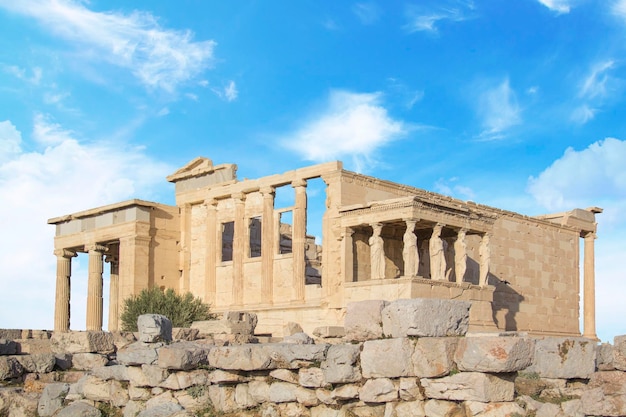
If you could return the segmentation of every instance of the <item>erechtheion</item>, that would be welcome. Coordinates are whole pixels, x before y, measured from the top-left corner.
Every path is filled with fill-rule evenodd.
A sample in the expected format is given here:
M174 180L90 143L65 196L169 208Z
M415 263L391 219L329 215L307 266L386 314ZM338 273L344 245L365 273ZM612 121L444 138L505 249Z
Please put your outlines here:
M308 333L315 327L342 323L348 302L422 297L471 300L470 331L518 330L538 335L579 335L581 238L583 242L583 335L595 339L594 264L595 214L603 211L599 208L577 209L558 214L530 217L343 170L340 162L325 163L257 179L237 180L235 164L214 165L208 158L197 158L166 179L175 184L176 207L136 199L50 219L56 227L55 250L57 265L55 331L69 330L71 262L78 252L89 253L87 330L100 330L103 324L103 274L105 262L110 265L109 317L108 330L118 329L121 301L145 288L156 286L190 292L210 303L214 312L238 310L255 312L259 319L257 332L280 335L286 322L298 322ZM324 184L326 194L324 215L307 217L307 183ZM286 206L276 205L277 191L289 189L293 200ZM306 228L314 222L321 224L321 236L312 236Z

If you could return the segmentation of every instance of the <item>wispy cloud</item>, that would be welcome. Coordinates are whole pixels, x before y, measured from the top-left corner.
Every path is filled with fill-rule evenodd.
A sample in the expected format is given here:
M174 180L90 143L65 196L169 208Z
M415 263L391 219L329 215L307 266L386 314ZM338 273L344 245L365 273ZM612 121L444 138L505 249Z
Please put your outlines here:
M440 178L435 182L434 187L437 192L447 195L456 197L460 199L469 200L474 200L475 194L473 190L469 187L459 184L459 177L453 177L448 179Z
M48 218L134 197L152 199L164 183L163 178L174 169L150 158L142 148L124 146L109 140L103 143L77 140L77 133L54 122L48 115L37 115L33 122L32 138L36 140L35 145L22 145L22 135L11 121L0 121L0 218L11 219L10 227L3 228L3 238L0 242L0 263L11 266L11 273L4 276L0 293L0 313L5 327L51 328L53 312L55 261L51 253L55 229L45 223ZM79 329L84 326L86 287L84 278L88 272L77 269L72 271L76 278L72 282L72 328Z
M104 60L113 65L127 69L145 86L152 89L160 89L171 92L180 84L193 78L209 67L216 43L212 40L197 42L193 42L193 34L189 31L181 31L163 28L151 13L137 11L129 14L124 14L117 12L95 12L88 9L85 2L74 0L45 1L41 0L24 0L18 1L0 0L0 7L34 18L51 32L75 45L84 51L83 58L91 60Z
M621 81L610 75L611 70L615 70L616 64L614 60L610 59L595 63L580 82L577 94L578 99L582 101L571 113L571 120L579 124L583 124L593 119L605 102L617 94L620 90Z
M219 97L226 101L231 102L237 99L238 95L238 91L235 82L231 80L222 88L212 88L212 91Z
M39 67L33 67L30 71L30 76L27 70L14 65L3 65L2 67L4 71L20 79L32 84L37 85L40 83L42 76L42 69Z
M408 86L403 82L396 78L387 78L388 88L393 95L397 95L403 104L407 109L411 109L415 104L423 99L424 95L424 91L422 90L413 89Z
M375 23L379 18L380 14L380 10L376 4L372 2L361 2L353 5L352 10L353 12L364 25L369 25Z
M591 120L596 116L597 110L591 107L586 104L583 104L573 110L570 118L574 122L580 124L584 124Z
M538 0L541 4L553 11L559 14L565 14L569 13L574 4L573 0Z
M459 1L449 1L441 3L435 8L418 7L413 5L408 7L406 11L406 16L409 21L403 28L409 33L421 31L436 33L438 32L438 24L443 21L459 22L471 18L474 5L472 1Z
M581 86L579 93L579 97L591 98L602 97L607 94L607 85L610 81L610 76L608 75L608 71L614 68L615 63L612 59L595 64L592 68L589 74L585 78Z
M612 8L613 14L620 18L624 20L625 24L626 22L626 0L618 0L616 1L615 1Z
M510 86L509 79L505 78L499 85L488 87L479 95L476 112L481 119L483 130L478 137L483 140L494 140L503 138L507 130L516 125L520 124L522 120L521 113L514 90Z
M381 105L381 93L358 93L339 90L335 90L330 93L326 106L319 112L310 116L307 120L303 122L301 127L291 134L286 135L282 141L284 146L300 154L304 159L321 162L346 157L351 158L357 170L361 170L363 161L369 160L374 152L389 142L406 134L410 128L404 123L389 116L387 109Z

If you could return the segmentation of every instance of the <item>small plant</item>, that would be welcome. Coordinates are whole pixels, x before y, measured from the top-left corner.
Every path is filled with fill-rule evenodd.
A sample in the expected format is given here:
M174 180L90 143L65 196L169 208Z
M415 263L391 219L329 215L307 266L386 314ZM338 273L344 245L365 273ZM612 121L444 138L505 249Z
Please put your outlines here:
M211 403L204 408L200 410L197 411L196 414L199 417L220 417L224 414L220 411L215 410L215 409Z
M143 314L161 314L167 317L171 320L173 327L189 327L193 321L208 320L215 318L210 313L210 306L189 292L183 295L179 295L174 290L170 289L163 291L159 288L143 289L140 294L132 296L124 301L124 307L121 317L122 325L122 329L126 331L137 331L137 318Z
M530 380L539 380L540 378L539 374L536 372L519 372L518 375L518 377Z
M98 409L101 413L103 417L123 417L123 413L121 409L112 405L108 403L98 403L97 407Z
M186 393L192 397L194 399L196 399L204 395L207 391L207 387L204 385L195 385L186 389Z

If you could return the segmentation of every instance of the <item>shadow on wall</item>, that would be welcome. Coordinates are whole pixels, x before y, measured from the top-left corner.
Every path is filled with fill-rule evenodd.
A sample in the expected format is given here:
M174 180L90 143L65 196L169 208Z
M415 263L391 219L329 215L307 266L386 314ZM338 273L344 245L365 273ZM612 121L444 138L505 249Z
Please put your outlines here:
M495 287L493 298L493 319L499 329L507 331L517 331L518 327L515 317L519 310L520 303L524 300L523 296L512 288L507 281L502 280L496 276L490 273L488 277L489 284Z

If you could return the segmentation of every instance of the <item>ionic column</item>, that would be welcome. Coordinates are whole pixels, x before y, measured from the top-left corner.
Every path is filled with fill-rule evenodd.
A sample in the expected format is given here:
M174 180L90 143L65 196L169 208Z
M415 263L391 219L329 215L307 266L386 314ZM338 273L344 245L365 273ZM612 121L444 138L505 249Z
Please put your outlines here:
M70 321L71 265L71 258L77 256L76 252L65 249L54 250L54 254L57 258L56 285L55 311L54 322L54 331L65 332L69 331Z
M583 328L583 336L593 339L597 339L595 324L595 256L594 245L596 237L595 232L588 232L584 237L584 283Z
M467 229L463 228L459 230L459 231L456 239L454 243L455 271L455 277L456 283L463 283L465 274L467 267L467 248L466 237Z
M404 277L413 277L418 275L419 259L417 236L414 233L417 220L409 219L405 219L406 229L403 239L403 250L404 272Z
M263 197L262 227L261 248L261 266L262 270L261 293L261 303L273 304L273 281L274 245L274 207L275 191L274 187L265 187L260 190Z
M245 247L246 226L245 217L245 193L236 193L231 196L235 201L234 235L233 238L233 281L232 294L233 304L240 306L243 304L243 293L244 287L243 266Z
M429 241L430 269L430 275L432 280L445 280L446 263L444 249L444 244L441 236L443 225L438 223L433 227L433 231Z
M291 184L295 191L295 204L293 212L292 240L293 262L293 283L295 300L302 301L305 297L305 285L306 263L305 257L306 243L306 223L307 199L306 190L307 182L303 178L292 182Z
M490 236L487 232L482 237L479 249L479 263L480 261L479 270L479 285L484 286L488 285L488 277L490 266L490 258L491 254L490 243Z
M150 287L151 261L150 256L152 240L150 236L135 235L119 237L119 264L118 268L119 272L119 300L122 302L133 295L138 295L141 291Z
M181 272L181 278L180 287L182 294L190 290L190 262L191 258L190 254L191 240L191 204L185 203L181 210L181 237L179 257L179 269Z
M370 225L373 229L373 233L369 240L370 252L371 274L370 279L385 279L385 264L384 241L381 235L383 224L381 223L374 223Z
M110 279L109 302L109 308L108 331L114 331L119 330L119 323L118 321L120 312L119 307L119 260L117 256L111 255L107 255L104 261L110 263Z
M89 255L89 263L88 268L89 272L88 279L87 310L86 319L86 330L90 331L101 331L103 322L103 300L102 296L103 290L103 253L108 249L104 246L95 244L85 247Z
M341 234L342 244L342 249L344 261L343 266L343 277L345 282L354 282L354 249L353 238L354 230L351 228L345 228Z
M209 303L210 305L215 306L216 302L216 275L217 257L221 255L221 248L218 248L217 229L217 199L206 200L206 239L205 270L205 278L206 288L205 301Z

